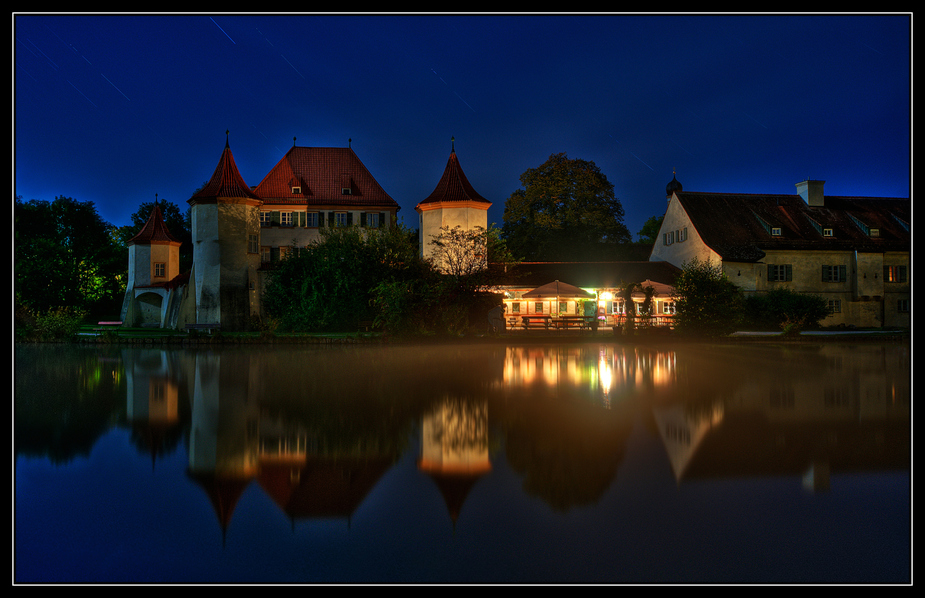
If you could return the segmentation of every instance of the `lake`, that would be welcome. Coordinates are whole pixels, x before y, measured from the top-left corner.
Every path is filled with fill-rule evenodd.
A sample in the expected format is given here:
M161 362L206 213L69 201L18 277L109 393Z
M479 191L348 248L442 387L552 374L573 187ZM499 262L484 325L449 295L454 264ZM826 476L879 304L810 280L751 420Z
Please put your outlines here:
M635 346L606 342L520 342L515 341L412 345L258 345L167 348L133 345L16 345L14 359L14 583L911 583L910 346L908 342L699 343Z

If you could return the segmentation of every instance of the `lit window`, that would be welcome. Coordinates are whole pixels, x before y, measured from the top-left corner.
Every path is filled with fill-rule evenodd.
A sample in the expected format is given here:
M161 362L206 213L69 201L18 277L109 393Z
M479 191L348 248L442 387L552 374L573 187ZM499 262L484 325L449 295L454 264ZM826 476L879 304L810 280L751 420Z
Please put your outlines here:
M885 282L897 282L902 283L907 281L907 266L884 266L884 272L883 276Z
M512 313L515 314L519 314L520 312L521 303L519 302L513 302L511 303Z
M535 302L535 307L534 309L535 313L542 313L543 311L543 303L541 302Z

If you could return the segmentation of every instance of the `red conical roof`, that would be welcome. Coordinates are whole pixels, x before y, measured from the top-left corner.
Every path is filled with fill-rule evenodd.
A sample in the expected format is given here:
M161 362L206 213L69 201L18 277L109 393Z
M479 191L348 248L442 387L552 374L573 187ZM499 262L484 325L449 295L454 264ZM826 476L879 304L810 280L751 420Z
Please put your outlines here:
M156 201L147 221L140 231L126 243L129 244L136 244L140 243L144 244L157 243L181 243L168 231L159 206Z
M444 172L434 191L425 199L420 202L418 206L431 203L452 202L471 202L491 204L491 202L478 194L468 180L460 165L454 149L452 150Z
M260 201L260 199L244 181L238 170L226 137L226 145L212 177L206 185L192 196L188 201L191 204L203 201L215 200L217 198L236 198Z

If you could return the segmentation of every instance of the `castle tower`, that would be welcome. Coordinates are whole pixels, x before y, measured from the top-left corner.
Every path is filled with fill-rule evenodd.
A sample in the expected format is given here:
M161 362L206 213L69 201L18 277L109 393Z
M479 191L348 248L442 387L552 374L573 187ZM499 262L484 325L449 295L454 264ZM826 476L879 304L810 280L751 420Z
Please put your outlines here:
M434 191L425 199L420 202L415 208L419 215L419 225L421 252L425 258L432 257L432 251L429 246L433 236L439 234L441 228L445 226L451 228L458 226L467 231L479 227L487 229L487 212L492 203L476 192L463 172L455 152L455 140L453 137L450 155L444 172Z
M228 143L226 130L226 145L212 177L207 184L190 198L194 260L191 279L195 295L196 324L220 324L223 330L245 330L249 328L250 316L258 314L260 309L257 276L257 270L260 265L260 237L259 206L263 203L244 181L238 170Z
M170 233L165 224L159 205L156 201L148 219L140 231L127 242L129 253L128 276L127 287L121 314L123 325L130 326L142 324L154 324L163 327L166 321L165 317L172 288L171 283L176 280L179 274L179 249L182 243Z

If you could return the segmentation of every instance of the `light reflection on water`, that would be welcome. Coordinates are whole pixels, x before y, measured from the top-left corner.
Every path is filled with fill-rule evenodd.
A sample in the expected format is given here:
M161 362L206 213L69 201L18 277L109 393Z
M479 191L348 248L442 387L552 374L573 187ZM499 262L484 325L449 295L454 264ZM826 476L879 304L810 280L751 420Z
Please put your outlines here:
M905 581L909 573L909 346L899 344L681 345L676 348L586 343L568 344L307 347L299 345L194 350L17 346L15 359L16 581L380 581L517 582ZM165 556L180 551L200 556L181 564ZM63 529L84 530L68 542L60 542ZM130 537L114 522L132 520ZM295 558L307 550L324 558Z

